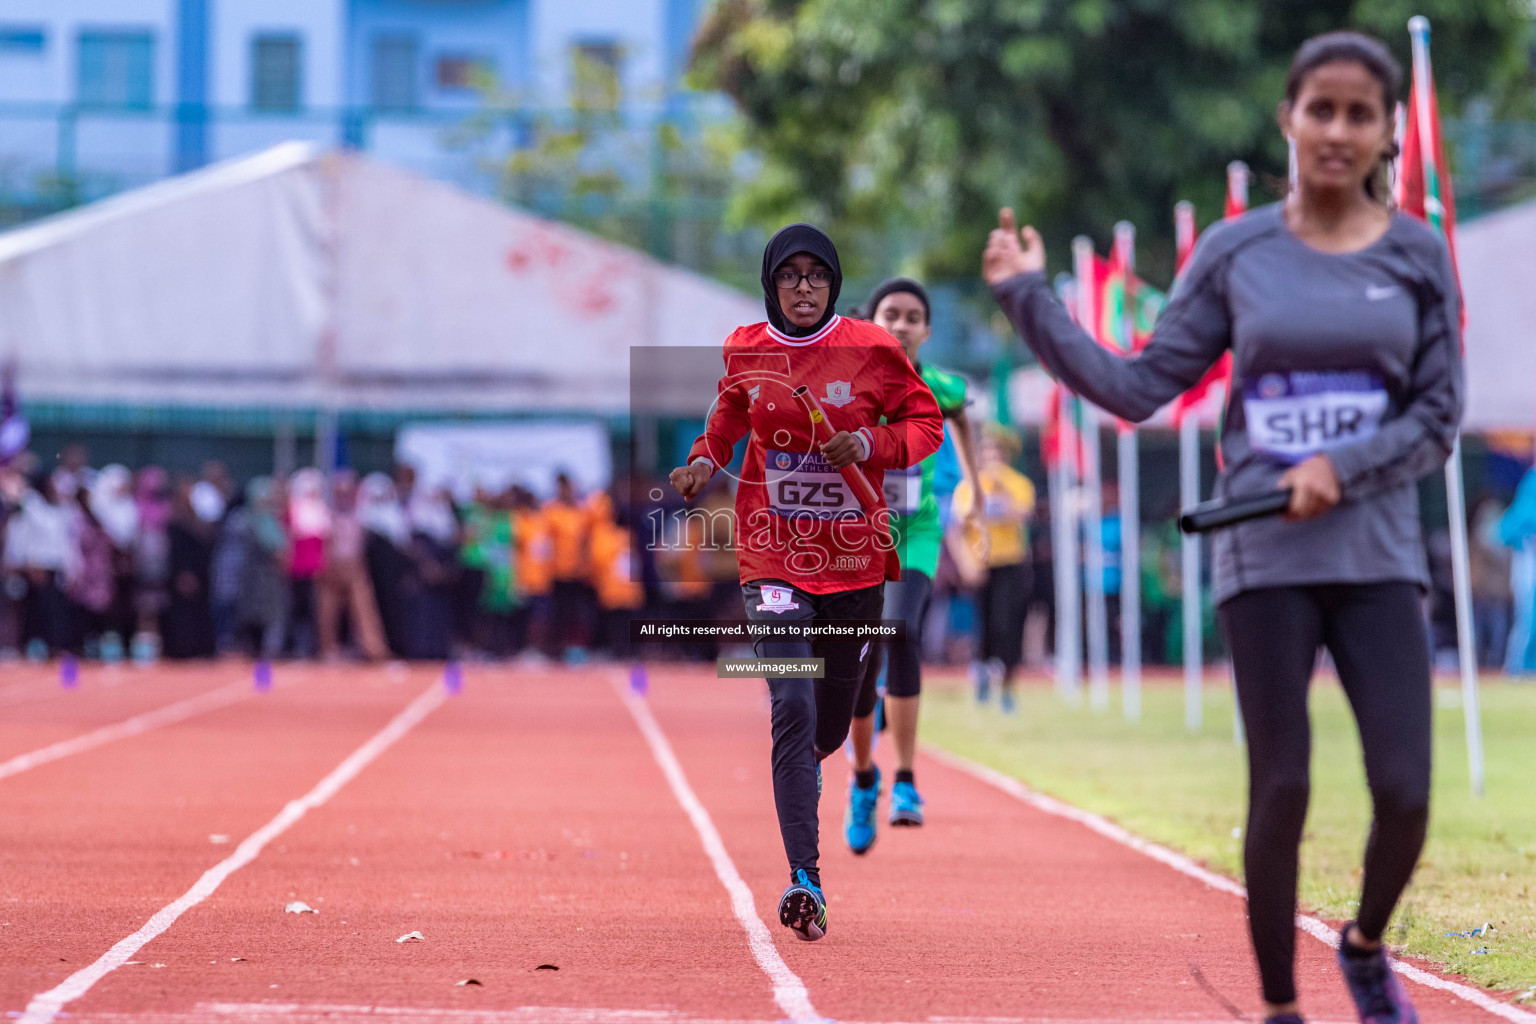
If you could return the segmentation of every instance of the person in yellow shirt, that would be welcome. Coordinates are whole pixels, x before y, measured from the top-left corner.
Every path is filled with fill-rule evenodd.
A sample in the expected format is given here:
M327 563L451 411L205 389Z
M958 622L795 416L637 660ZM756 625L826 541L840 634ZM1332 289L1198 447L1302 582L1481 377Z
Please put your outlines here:
M968 515L977 504L971 482L962 480L953 497L953 521L962 524L963 552L985 570L975 596L979 622L979 644L970 670L978 701L985 704L994 688L998 689L1000 708L1007 714L1015 710L1014 676L1022 660L1024 622L1030 585L1026 524L1034 509L1037 494L1031 480L1008 465L1007 454L1018 450L1017 440L994 425L989 428L980 447L981 514L979 527Z

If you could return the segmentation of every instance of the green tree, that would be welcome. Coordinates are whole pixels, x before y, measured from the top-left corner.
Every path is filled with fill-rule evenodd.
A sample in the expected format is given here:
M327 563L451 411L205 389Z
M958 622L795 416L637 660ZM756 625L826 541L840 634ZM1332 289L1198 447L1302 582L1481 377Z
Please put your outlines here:
M1358 28L1385 39L1408 67L1407 18L1424 13L1434 24L1433 54L1443 110L1450 114L1475 97L1506 111L1529 83L1530 0L719 0L699 38L693 68L696 84L730 93L748 124L747 144L762 155L762 168L733 197L732 216L765 227L805 218L834 230L856 274L902 269L943 277L973 277L981 244L1000 204L1011 204L1044 232L1054 260L1063 260L1070 235L1087 231L1105 246L1115 220L1133 220L1144 243L1142 263L1154 277L1168 278L1172 262L1171 206L1180 198L1195 201L1202 223L1220 215L1227 161L1242 158L1261 175L1253 201L1264 201L1264 185L1283 178L1287 158L1273 119L1289 60L1305 37L1336 28Z

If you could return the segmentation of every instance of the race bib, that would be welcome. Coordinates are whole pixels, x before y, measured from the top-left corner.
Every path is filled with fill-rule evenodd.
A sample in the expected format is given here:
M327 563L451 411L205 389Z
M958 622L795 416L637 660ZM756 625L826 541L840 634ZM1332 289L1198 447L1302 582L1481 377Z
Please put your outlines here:
M790 518L805 517L828 520L859 517L861 511L838 470L830 466L820 452L797 453L769 449L766 454L766 479L771 513Z
M892 512L906 516L916 515L920 507L922 496L922 468L920 463L903 470L887 470L883 478L882 488L887 506Z
M1377 432L1389 406L1388 396L1380 376L1368 371L1300 371L1264 374L1245 384L1243 401L1250 447L1286 463L1295 463L1322 452L1371 437Z

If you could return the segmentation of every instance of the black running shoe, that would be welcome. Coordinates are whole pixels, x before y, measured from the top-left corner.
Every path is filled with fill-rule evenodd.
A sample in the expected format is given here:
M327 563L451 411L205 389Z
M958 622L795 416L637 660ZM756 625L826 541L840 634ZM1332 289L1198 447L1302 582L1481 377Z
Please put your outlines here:
M821 888L810 881L808 874L803 868L794 872L792 884L784 891L779 906L780 922L803 941L816 941L825 935L828 923L826 902Z
M1342 931L1336 958L1357 1009L1361 1024L1419 1024L1419 1019L1392 966L1384 947L1366 955L1354 955L1346 950L1348 930L1354 925L1351 921Z

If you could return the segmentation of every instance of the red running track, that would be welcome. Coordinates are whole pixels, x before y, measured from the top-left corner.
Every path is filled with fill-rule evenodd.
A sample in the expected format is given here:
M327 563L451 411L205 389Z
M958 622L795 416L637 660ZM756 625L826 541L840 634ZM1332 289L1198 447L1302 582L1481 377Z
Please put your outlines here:
M0 779L0 1007L14 1019L44 1020L34 1000L97 961L361 748L370 753L338 790L326 793L212 892L64 1007L57 1020L181 1024L197 1021L348 1022L365 1020L625 1024L778 1021L793 1013L855 1022L1196 1024L1258 1017L1241 901L1063 817L1047 814L975 776L928 759L919 767L930 818L924 829L884 830L870 855L855 859L840 842L846 764L829 759L823 810L823 874L831 902L829 936L802 944L777 925L774 906L788 876L771 806L764 684L715 680L712 672L654 671L644 709L631 713L618 671L468 669L463 693L431 706L434 670L279 668L277 688ZM247 678L249 669L226 665L142 674L113 687L87 671L75 692L24 679L26 704L0 710L0 760ZM706 847L638 722L652 717L734 870L745 883L767 942L755 952ZM1298 941L1303 1000L1314 1022L1353 1020L1326 946L1303 935ZM1492 1022L1502 1016L1416 984L1411 988L1425 1022ZM415 725L396 718L409 705L426 712ZM320 913L285 913L290 901L305 901ZM389 746L376 739L392 720L398 728ZM1509 1006L1502 1020L1536 1019Z

